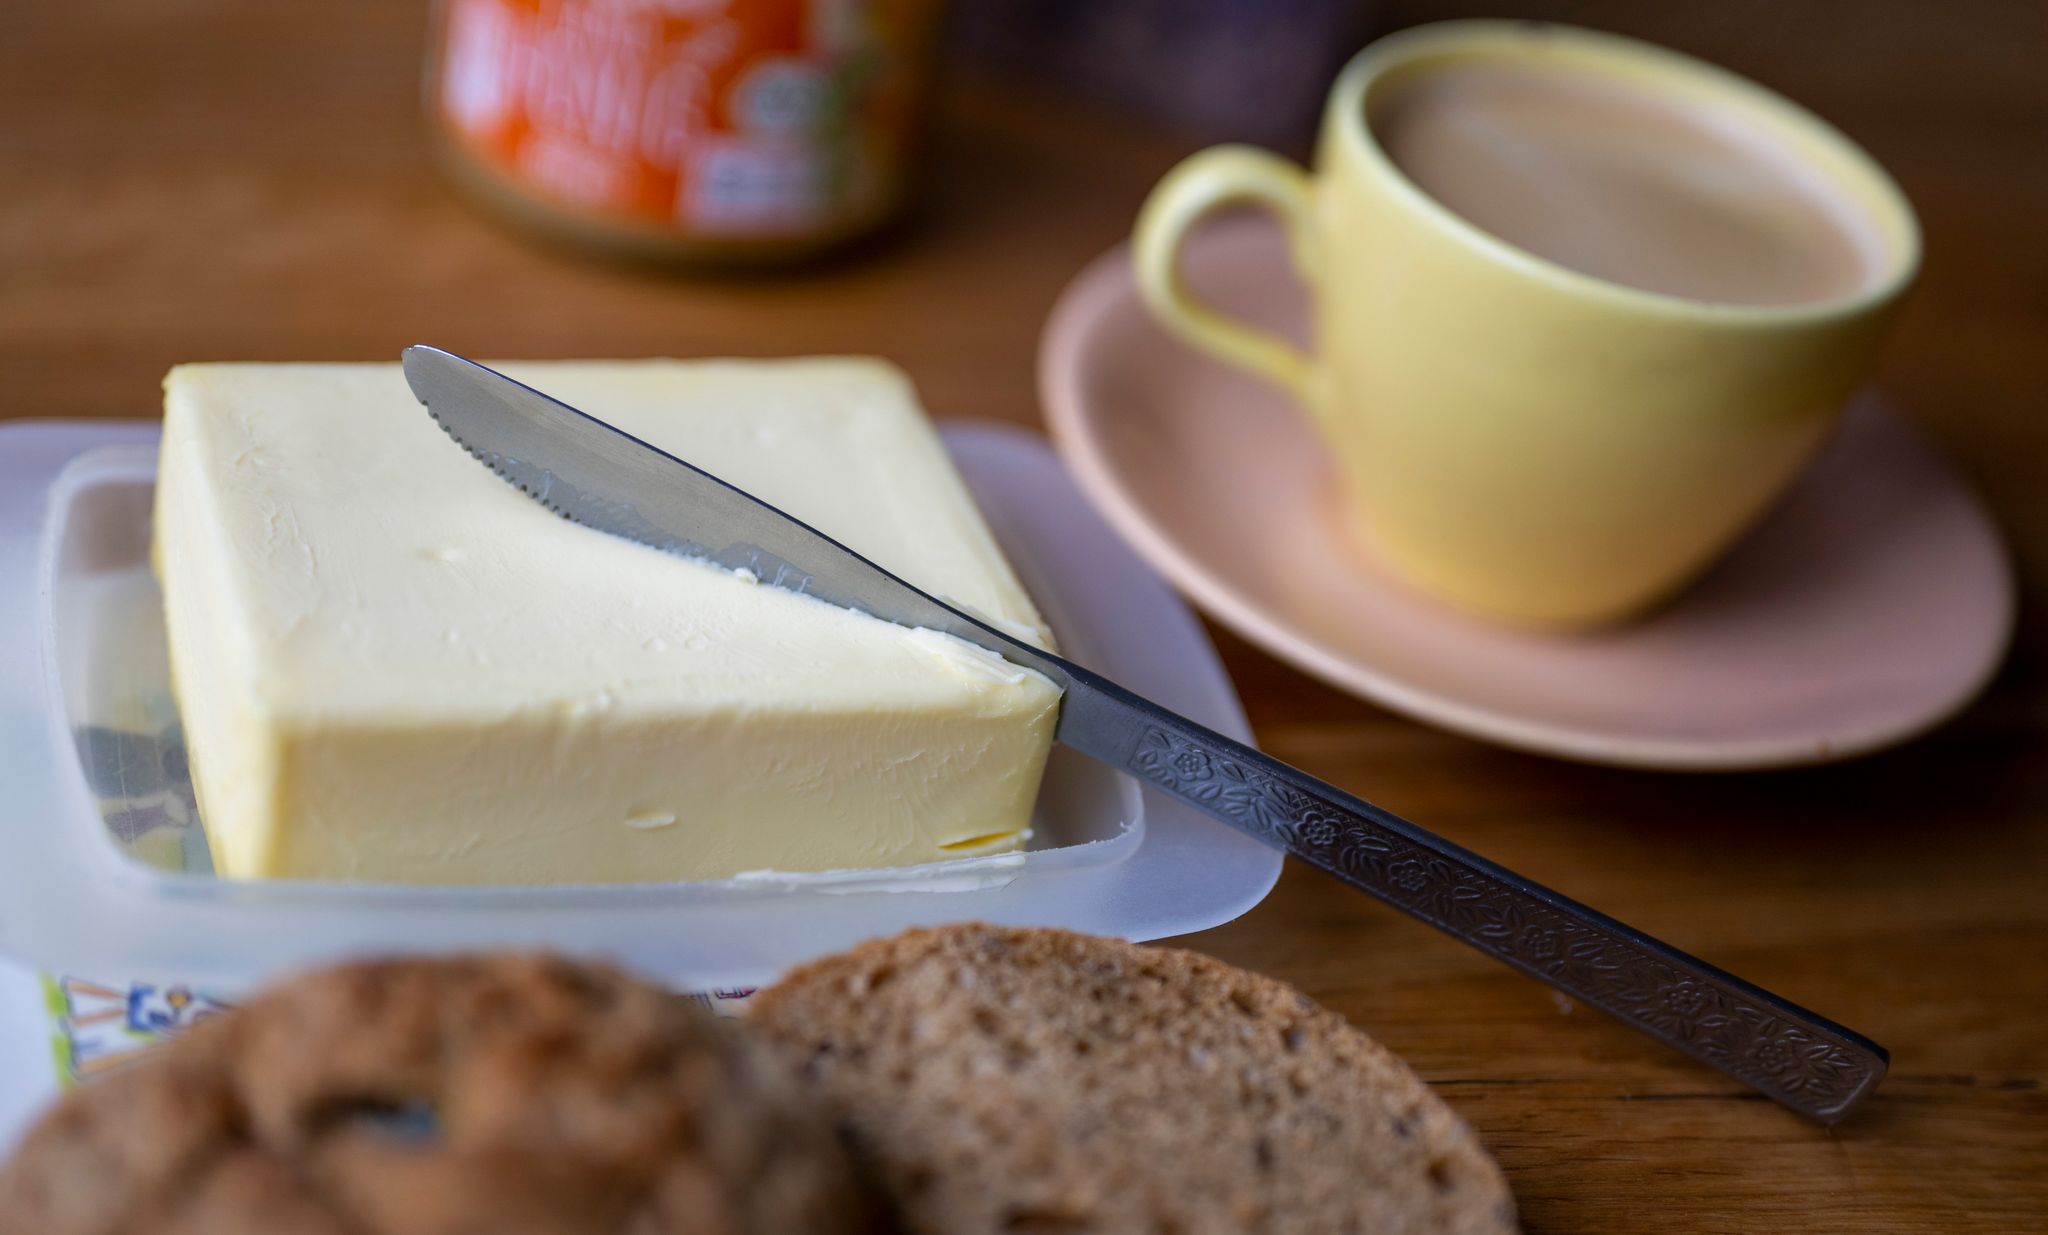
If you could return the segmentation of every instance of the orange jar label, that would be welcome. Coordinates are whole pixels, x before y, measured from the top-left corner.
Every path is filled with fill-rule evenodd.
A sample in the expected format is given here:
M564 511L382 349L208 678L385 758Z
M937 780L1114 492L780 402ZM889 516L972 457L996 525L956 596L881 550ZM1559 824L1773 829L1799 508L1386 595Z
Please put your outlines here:
M582 215L703 237L798 237L842 231L884 211L901 186L937 13L934 0L445 0L430 101L446 139L482 168L530 198Z

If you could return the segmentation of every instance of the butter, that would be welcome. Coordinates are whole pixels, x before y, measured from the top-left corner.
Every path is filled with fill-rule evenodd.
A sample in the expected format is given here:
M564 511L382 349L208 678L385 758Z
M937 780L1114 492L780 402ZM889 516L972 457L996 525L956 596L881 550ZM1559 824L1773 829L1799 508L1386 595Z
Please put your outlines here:
M202 816L219 873L230 876L450 883L626 882L894 866L1016 850L1026 835L1060 700L1052 683L949 636L902 627L564 522L498 480L444 436L413 398L397 365L183 365L169 374L154 531L172 666ZM504 364L504 370L765 498L916 584L1040 647L1049 637L899 373L878 361L817 359L774 362L571 362Z

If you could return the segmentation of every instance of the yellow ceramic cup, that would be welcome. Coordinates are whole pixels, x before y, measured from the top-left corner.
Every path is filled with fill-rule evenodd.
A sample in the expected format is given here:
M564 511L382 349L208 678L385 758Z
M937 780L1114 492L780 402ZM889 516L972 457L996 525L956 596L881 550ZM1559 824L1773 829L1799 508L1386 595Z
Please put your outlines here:
M1134 244L1138 282L1151 311L1186 342L1281 385L1309 412L1333 453L1365 536L1393 566L1425 589L1484 614L1557 627L1626 618L1672 595L1724 551L1788 485L1872 367L1890 315L1918 267L1919 233L1910 207L1889 176L1842 134L1788 100L1711 65L1634 40L1571 28L1506 22L1453 22L1410 29L1370 45L1343 70L1330 96L1313 174L1259 148L1226 145L1196 154L1155 188L1138 222ZM1480 57L1544 63L1621 79L1722 110L1735 122L1772 130L1874 222L1888 259L1882 275L1855 297L1786 308L1709 304L1623 287L1538 258L1479 230L1428 197L1390 162L1367 126L1376 102L1406 74ZM1257 202L1279 215L1316 313L1312 355L1192 300L1174 272L1178 248L1201 215L1226 202Z

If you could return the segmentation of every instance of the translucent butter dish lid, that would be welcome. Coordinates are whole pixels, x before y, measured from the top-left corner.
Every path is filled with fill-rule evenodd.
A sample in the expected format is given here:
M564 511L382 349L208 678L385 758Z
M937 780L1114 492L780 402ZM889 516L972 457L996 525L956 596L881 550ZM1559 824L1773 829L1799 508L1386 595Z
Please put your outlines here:
M284 969L353 954L494 947L543 947L613 959L686 990L741 988L767 981L790 964L909 926L969 919L1055 926L1144 940L1200 930L1242 914L1270 890L1282 862L1277 852L1071 751L1054 751L1025 852L889 870L752 874L729 880L660 884L486 888L227 880L215 877L195 809L167 673L160 605L148 558L157 430L155 423L22 423L0 426L0 785L0 955L45 974L146 975L231 995ZM1230 736L1249 736L1234 693L1200 627L1178 600L1100 523L1041 440L1013 429L953 426L944 439L997 535L1069 655Z

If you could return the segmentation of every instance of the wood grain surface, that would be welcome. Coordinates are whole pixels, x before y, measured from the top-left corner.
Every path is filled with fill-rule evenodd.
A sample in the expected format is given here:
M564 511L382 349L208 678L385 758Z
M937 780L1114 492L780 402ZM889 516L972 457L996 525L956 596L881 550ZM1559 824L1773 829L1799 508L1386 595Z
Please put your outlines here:
M1297 868L1253 914L1191 943L1304 987L1398 1049L1472 1121L1506 1164L1531 1232L2048 1230L2048 617L2048 398L2048 5L2021 1L1660 5L1584 2L1519 7L1654 38L1727 64L1796 96L1849 130L1895 171L1924 215L1927 269L1883 378L1983 487L2014 544L2024 601L2018 645L1982 703L1938 733L1897 752L1815 771L1701 778L1597 770L1506 752L1417 725L1316 683L1219 631L1217 639L1268 750L1875 1036L1894 1051L1894 1073L1861 1115L1827 1133L1372 902ZM1034 357L1043 318L1067 278L1125 233L1146 188L1191 143L1049 100L962 80L948 88L926 207L890 241L801 277L688 281L582 262L496 229L451 199L428 168L415 109L422 5L110 0L10 5L0 37L0 417L150 416L167 366L192 359L387 358L419 338L478 355L539 357L875 352L905 364L938 414L1035 423ZM1460 6L1409 1L1382 8L1383 26L1448 14Z

